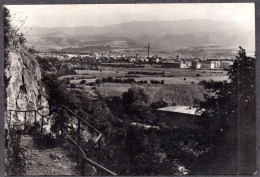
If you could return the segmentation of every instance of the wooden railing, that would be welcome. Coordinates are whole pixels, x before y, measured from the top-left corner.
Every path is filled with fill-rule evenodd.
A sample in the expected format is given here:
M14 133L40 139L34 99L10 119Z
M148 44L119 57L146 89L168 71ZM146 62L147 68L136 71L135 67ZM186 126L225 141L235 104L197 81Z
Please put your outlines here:
M28 124L27 118L27 114L32 112L33 114L34 112L34 126L37 122L37 116L38 114L41 118L40 119L41 124L40 125L40 130L38 129L36 129L39 134L40 134L40 135L42 139L43 134L44 118L46 118L46 117L51 115L52 113L52 112L46 115L43 115L36 110L28 110L24 111L18 110L7 110L5 111L6 113L7 123L9 127L13 125L14 124L19 124L19 122L13 122L12 124L12 120L13 114L11 113L15 113L15 114L18 119L18 113L24 113L23 134L26 134L27 122Z
M96 132L98 135L96 139L94 140L94 144L96 144L101 139L102 135L102 133L100 132L86 121L64 105L58 105L55 109L48 114L47 115L43 115L36 110L28 110L24 111L18 110L7 110L5 111L8 125L9 127L12 126L12 118L13 112L18 118L18 113L24 113L23 134L26 134L27 122L28 124L27 118L27 114L33 112L34 114L34 125L36 125L37 121L37 115L41 116L40 117L40 130L35 127L37 131L41 138L41 145L43 140L44 119L50 116L60 108L62 109L61 115L63 120L64 111L67 111L72 117L77 119L77 143L62 126L59 126L60 131L65 134L73 145L77 147L78 151L77 163L79 168L79 162L80 158L82 158L82 162L81 167L85 169L85 163L88 163L93 166L109 174L110 175L115 175L117 174L107 169L101 165L95 162L88 158L86 154L80 145L81 128L83 124L84 125L85 125ZM80 152L84 156L82 157L80 156ZM83 171L85 170L80 170Z

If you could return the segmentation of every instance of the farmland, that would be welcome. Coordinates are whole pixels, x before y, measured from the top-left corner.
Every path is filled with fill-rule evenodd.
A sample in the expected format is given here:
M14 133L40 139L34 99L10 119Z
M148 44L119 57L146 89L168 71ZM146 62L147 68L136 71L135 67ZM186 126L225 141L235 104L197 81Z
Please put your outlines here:
M111 67L98 67L102 70L76 70L77 75L72 75L61 77L64 78L72 78L77 79L72 83L77 83L77 80L84 78L88 82L92 82L94 78L99 78L111 76L117 78L129 78L129 77L133 78L137 81L144 80L150 81L151 80L160 80L158 81L164 80L166 84L191 84L191 82L198 83L199 81L211 79L215 81L219 81L227 79L226 71L220 70L204 70L184 69L166 68L162 68L158 65L151 66L146 64L144 68L133 68ZM145 70L146 73L142 74Z
M168 101L173 104L182 105L193 105L194 100L199 99L197 100L201 100L203 99L203 95L205 92L202 87L203 86L198 85L194 85L174 84L159 85L153 84L148 84L146 85L140 85L136 87L142 87L145 91L145 92L149 93L149 103L152 103L162 99L166 99ZM136 85L127 84L123 84L105 83L106 84L101 84L99 88L98 86L96 92L102 97L120 96L130 88L136 86Z
M77 74L64 76L60 77L60 79L69 80L69 84L75 84L75 86L84 90L94 95L99 96L102 98L106 98L116 96L120 96L130 88L133 87L142 87L149 95L149 104L165 98L173 104L180 105L193 105L195 100L203 100L203 95L205 91L199 82L205 80L209 80L220 81L228 79L226 71L220 70L204 70L186 69L166 68L162 68L157 64L152 65L148 64L145 64L140 67L136 68L126 67L99 66L98 70L75 70ZM96 83L97 79L102 83ZM125 82L131 79L131 83ZM106 80L110 77L111 81Z

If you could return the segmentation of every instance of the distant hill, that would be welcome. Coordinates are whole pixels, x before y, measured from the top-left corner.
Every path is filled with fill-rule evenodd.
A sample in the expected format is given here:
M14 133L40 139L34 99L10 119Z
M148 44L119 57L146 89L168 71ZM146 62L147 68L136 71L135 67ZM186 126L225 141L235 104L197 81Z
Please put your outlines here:
M254 48L254 43L255 39L254 35L254 31L246 31L242 25L242 24L231 22L221 22L206 20L183 20L179 21L153 21L149 22L141 21L136 21L117 24L100 27L89 27L91 26L73 27L45 28L33 27L31 31L27 34L28 44L40 49L53 48L74 47L82 47L90 45L112 45L111 48L113 48L113 43L111 44L112 41L123 41L130 45L139 45L146 46L149 41L152 47L153 46L161 50L167 51L171 50L174 45L181 47L194 47L198 45L207 45L214 44L229 47L237 47L241 45L246 48Z

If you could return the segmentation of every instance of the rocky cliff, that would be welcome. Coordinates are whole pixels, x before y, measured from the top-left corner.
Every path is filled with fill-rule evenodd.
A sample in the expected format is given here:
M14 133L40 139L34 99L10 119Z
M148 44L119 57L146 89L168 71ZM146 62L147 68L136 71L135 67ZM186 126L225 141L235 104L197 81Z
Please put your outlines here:
M10 79L6 89L6 110L19 110L23 111L32 110L37 110L40 114L45 115L49 113L49 107L44 87L41 80L42 78L40 67L34 56L30 53L28 51L25 46L18 44L16 46L9 50L8 64L5 68L5 76ZM11 112L13 113L8 112L9 120L11 114L11 122L24 122L25 118L24 112L19 113ZM31 112L26 114L26 120L30 123L34 122L35 116L35 112ZM40 117L37 113L37 120L39 121Z

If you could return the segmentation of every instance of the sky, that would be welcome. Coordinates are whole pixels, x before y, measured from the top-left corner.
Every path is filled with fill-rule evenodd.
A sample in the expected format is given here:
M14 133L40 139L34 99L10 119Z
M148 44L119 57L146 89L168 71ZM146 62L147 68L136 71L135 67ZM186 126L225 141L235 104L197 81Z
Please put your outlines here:
M25 22L25 26L32 27L44 27L48 28L55 27L61 27L68 26L66 27L85 26L103 26L133 21L171 21L191 19L204 19L218 21L229 21L243 23L251 29L255 29L255 10L254 3L192 3L188 4L184 3L176 4L164 3L166 4L108 4L64 5L10 5L6 6L11 12L15 19L23 19L27 18Z

